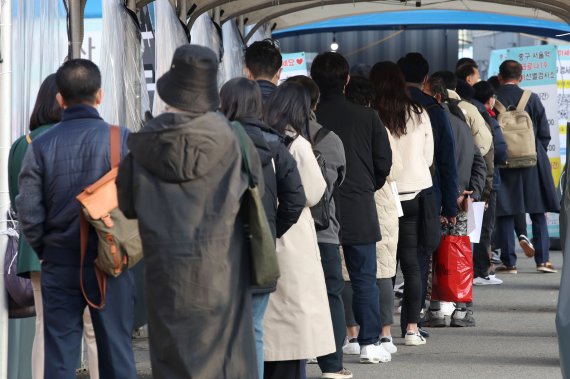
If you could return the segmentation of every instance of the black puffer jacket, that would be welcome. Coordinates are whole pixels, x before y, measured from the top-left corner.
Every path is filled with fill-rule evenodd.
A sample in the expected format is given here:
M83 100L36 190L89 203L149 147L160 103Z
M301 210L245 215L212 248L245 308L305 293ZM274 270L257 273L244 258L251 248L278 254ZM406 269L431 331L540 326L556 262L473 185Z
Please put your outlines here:
M283 137L273 130L265 126L261 121L250 119L240 120L244 128L257 149L263 169L265 182L265 190L263 201L268 220L273 232L274 237L279 238L293 225L297 222L306 203L306 198L296 162L283 141Z

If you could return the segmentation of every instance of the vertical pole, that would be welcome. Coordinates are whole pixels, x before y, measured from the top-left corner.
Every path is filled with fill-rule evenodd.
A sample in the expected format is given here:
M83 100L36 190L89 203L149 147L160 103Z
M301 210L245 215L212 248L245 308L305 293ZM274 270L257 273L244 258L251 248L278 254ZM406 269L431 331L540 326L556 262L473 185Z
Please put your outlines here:
M141 92L142 90L140 81L142 68L141 61L141 41L130 38L133 34L126 32L125 51L127 67L125 67L123 92L125 97L133 96L132 101L126 101L124 113L125 114L123 127L124 125L131 130L137 130L141 127L140 123L142 118ZM127 3L129 10L137 14L136 0L128 0ZM127 31L134 30L136 26L132 25L132 20L128 18L126 27Z
M76 59L81 58L82 32L82 9L81 0L69 0L69 5L68 9L69 13L69 18L71 34L69 44L70 42L70 59Z
M0 45L2 60L0 64L0 106L0 168L0 212L0 231L7 230L6 214L9 207L8 169L8 157L11 144L11 114L12 110L11 103L11 78L12 80L11 44L12 0L0 0ZM0 379L6 379L8 371L8 311L7 298L4 283L4 257L8 240L8 236L4 234L0 233Z
M244 15L240 15L238 18L238 28L242 38L245 37L245 17Z
M180 0L179 3L179 17L181 21L185 24L187 23L187 21L188 5L187 0Z
M220 7L215 7L213 11L214 14L213 19L214 17L214 22L218 25L220 25L221 18Z

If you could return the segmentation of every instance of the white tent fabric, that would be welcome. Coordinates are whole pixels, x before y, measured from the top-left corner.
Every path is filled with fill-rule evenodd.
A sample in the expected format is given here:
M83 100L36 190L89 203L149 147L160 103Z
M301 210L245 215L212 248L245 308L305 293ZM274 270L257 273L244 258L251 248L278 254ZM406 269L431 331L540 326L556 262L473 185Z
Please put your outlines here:
M176 14L175 10L169 0L157 0L155 4L155 11L156 19L155 42L156 50L155 59L156 79L160 78L170 67L173 55L176 48L189 42ZM154 97L153 114L157 115L163 111L165 105L156 92Z
M222 27L224 54L222 58L221 66L222 74L218 83L220 87L229 80L235 77L244 76L244 44L237 26L235 20L225 23Z

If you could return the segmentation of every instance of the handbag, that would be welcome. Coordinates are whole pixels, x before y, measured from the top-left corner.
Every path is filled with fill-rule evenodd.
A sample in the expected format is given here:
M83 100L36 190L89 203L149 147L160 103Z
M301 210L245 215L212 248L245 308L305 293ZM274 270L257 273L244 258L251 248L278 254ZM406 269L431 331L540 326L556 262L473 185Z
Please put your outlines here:
M418 234L418 244L425 252L430 253L436 250L441 240L441 232L440 213L436 205L435 193L432 187L422 191L419 195L419 202L420 212Z
M275 243L267 218L259 191L251 172L249 146L250 144L248 135L241 124L234 121L232 125L240 146L243 162L243 167L246 172L248 180L248 188L242 198L241 211L244 217L244 223L245 233L249 244L251 268L251 284L255 286L260 286L264 287L274 285L280 275Z
M8 214L8 223L7 227L8 243L6 249L6 253L4 257L4 282L8 297L8 310L9 318L14 319L32 317L36 316L34 303L33 288L30 279L21 277L17 275L17 265L18 253L19 235L17 231L16 221L13 216L13 212L9 209Z
M106 274L116 277L140 261L142 257L142 245L139 234L137 220L128 220L118 207L118 200L116 184L120 160L120 128L116 126L110 126L110 140L111 170L102 177L79 194L76 198L81 203L80 222L81 252L80 276L81 288L84 296L89 305L97 309L103 308L105 303L106 283ZM101 302L97 305L91 302L86 293L83 284L83 271L89 233L89 224L95 229L98 237L98 254L95 260L96 269L96 275L101 295Z
M433 276L432 283L432 299L442 301L466 303L472 301L473 273L473 255L469 236L458 236L445 234L442 238L439 248L434 258Z

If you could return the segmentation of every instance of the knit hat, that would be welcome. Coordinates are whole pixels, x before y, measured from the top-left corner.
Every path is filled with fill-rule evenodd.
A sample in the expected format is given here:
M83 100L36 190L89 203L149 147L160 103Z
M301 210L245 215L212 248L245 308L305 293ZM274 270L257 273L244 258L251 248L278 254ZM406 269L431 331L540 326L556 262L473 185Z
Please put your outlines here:
M219 105L219 99L217 83L218 65L218 58L212 50L203 46L186 44L176 49L170 69L157 81L156 88L161 99L167 104L182 110L195 113L204 113L218 109Z

